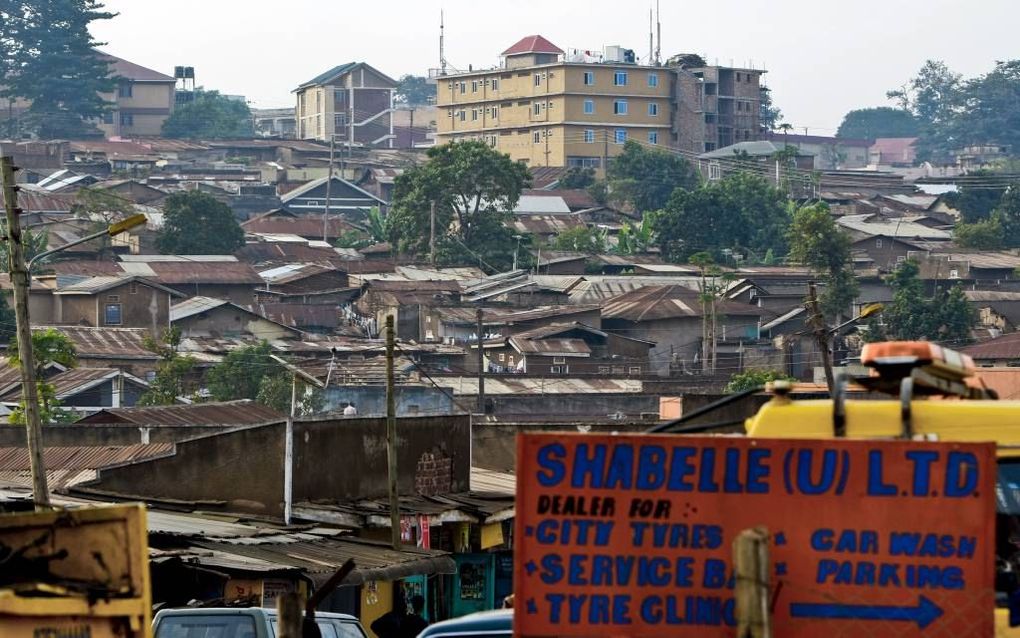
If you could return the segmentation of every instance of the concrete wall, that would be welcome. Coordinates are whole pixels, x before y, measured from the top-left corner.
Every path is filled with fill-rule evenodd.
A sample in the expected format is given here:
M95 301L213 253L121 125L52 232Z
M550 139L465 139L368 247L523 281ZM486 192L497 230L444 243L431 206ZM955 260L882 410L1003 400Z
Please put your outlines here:
M283 486L284 428L282 423L240 429L178 443L174 455L149 461L102 470L97 481L87 487L124 494L187 500L213 499L226 501L227 509L275 514L282 511Z
M360 417L386 415L386 404L385 387L381 386L364 385L362 386L332 386L324 391L325 404L324 411L342 411L350 402L355 406ZM422 415L451 414L457 410L449 394L430 386L411 386L397 385L396 390L396 412L399 417Z
M385 419L356 419L299 422L295 424L294 471L294 500L379 498L386 495L387 485ZM397 421L398 489L401 494L415 494L416 478L420 480L441 465L449 470L448 491L467 491L469 481L471 457L470 443L471 435L469 415L455 416L404 418Z

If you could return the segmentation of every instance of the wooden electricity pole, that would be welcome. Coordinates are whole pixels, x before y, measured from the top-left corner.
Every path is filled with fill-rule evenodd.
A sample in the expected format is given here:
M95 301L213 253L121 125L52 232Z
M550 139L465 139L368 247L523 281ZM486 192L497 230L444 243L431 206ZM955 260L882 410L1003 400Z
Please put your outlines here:
M299 594L292 592L284 592L277 599L277 617L279 636L281 638L302 638L303 633L302 610Z
M17 191L14 178L15 169L12 157L0 157L0 170L7 229L6 238L9 255L9 269L14 295L16 322L16 332L26 420L26 433L33 487L33 499L37 509L49 509L50 501L43 455L42 434L35 371L35 364L28 304L29 298L30 276L25 260L19 216L21 211L17 208Z
M393 549L399 551L401 547L400 513L397 486L396 414L394 363L395 333L393 315L388 315L386 319L386 391L387 404L386 437L388 472L388 490L391 531L391 541Z
M771 638L769 579L769 553L768 544L769 536L766 529L759 527L741 531L733 542L733 557L736 580L735 589L737 631L736 638Z
M478 387L477 410L479 414L485 415L485 399L484 376L485 369L484 362L484 339L483 312L481 308L476 309L477 333L478 339L477 343L478 349L477 353L478 373Z
M835 387L834 380L833 366L829 347L830 341L829 333L830 329L826 323L818 300L816 284L811 281L809 288L808 304L810 313L809 324L813 330L817 344L820 350L828 389L831 395Z

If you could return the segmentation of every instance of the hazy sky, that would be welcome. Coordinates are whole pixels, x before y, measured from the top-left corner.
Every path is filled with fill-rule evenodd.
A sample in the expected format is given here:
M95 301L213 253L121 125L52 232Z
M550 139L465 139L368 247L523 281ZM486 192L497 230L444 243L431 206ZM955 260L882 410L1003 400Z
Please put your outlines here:
M648 52L648 0L587 1L525 0L486 2L478 0L415 1L281 0L106 0L107 8L121 15L92 28L97 38L108 43L103 50L148 67L172 74L173 65L194 66L199 85L226 93L246 95L256 107L294 106L291 89L333 66L350 61L365 61L395 78L407 73L421 74L438 65L438 30L440 7L445 11L447 60L456 68L493 66L500 52L525 35L540 33L562 48L600 49L605 45L621 44L645 58ZM787 122L816 134L832 134L847 109L888 104L885 92L902 84L929 58L942 59L965 76L984 73L998 60L1020 56L1015 37L1020 8L1019 0L855 0L724 0L691 2L661 1L662 57L681 52L699 52L711 62L768 68L766 79Z

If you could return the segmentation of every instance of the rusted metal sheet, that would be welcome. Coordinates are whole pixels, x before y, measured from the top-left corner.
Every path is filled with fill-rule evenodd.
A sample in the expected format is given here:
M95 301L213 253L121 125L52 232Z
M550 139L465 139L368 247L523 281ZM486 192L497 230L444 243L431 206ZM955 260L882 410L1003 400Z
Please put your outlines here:
M199 403L185 405L115 408L109 408L79 420L78 423L127 423L141 425L225 425L258 424L278 421L284 419L284 415L271 408L249 400L237 400L239 401Z

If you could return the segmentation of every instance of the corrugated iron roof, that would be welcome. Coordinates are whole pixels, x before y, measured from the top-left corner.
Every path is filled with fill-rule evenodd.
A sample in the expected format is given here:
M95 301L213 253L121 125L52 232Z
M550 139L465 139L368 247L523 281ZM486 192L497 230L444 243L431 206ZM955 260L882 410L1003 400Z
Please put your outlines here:
M512 325L529 321L587 313L599 310L599 305L589 305L580 304L565 306L542 306L525 310L513 310L505 308L483 308L483 325L492 326ZM475 308L442 308L435 308L441 321L448 324L473 325L477 323Z
M185 405L117 408L108 408L79 420L77 423L104 423L150 425L236 425L275 422L282 420L286 416L269 407L249 400L197 403Z
M523 354L534 354L548 356L590 357L592 351L583 339L555 338L531 339L522 339L515 336L509 339L510 344L519 352Z
M680 285L668 285L664 286L647 286L621 295L606 302L602 308L602 318L607 319L621 319L634 322L660 320L681 317L700 317L703 313L703 305L698 291ZM717 314L724 316L729 315L762 316L762 309L752 305L720 300L715 305Z
M38 326L33 328L39 330L52 328L66 335L74 344L79 357L86 358L138 359L153 360L159 359L157 355L144 347L144 341L150 331L140 328L123 328L67 326Z
M475 492L503 493L512 495L516 493L516 475L512 472L504 472L472 466L470 476L470 482L471 490Z
M47 470L94 470L127 463L149 459L173 453L174 443L154 443L122 446L94 446L48 447L44 448L43 460ZM13 471L30 470L30 459L27 447L0 448L0 470Z
M485 392L492 395L529 394L587 394L640 393L644 390L642 381L637 379L609 378L558 378L554 379L532 378L511 375L499 376L485 377ZM438 381L441 386L451 389L455 395L478 395L477 377L462 377L444 377Z
M977 361L986 360L999 360L1020 359L1020 332L1015 332L958 349L963 353L968 355Z

